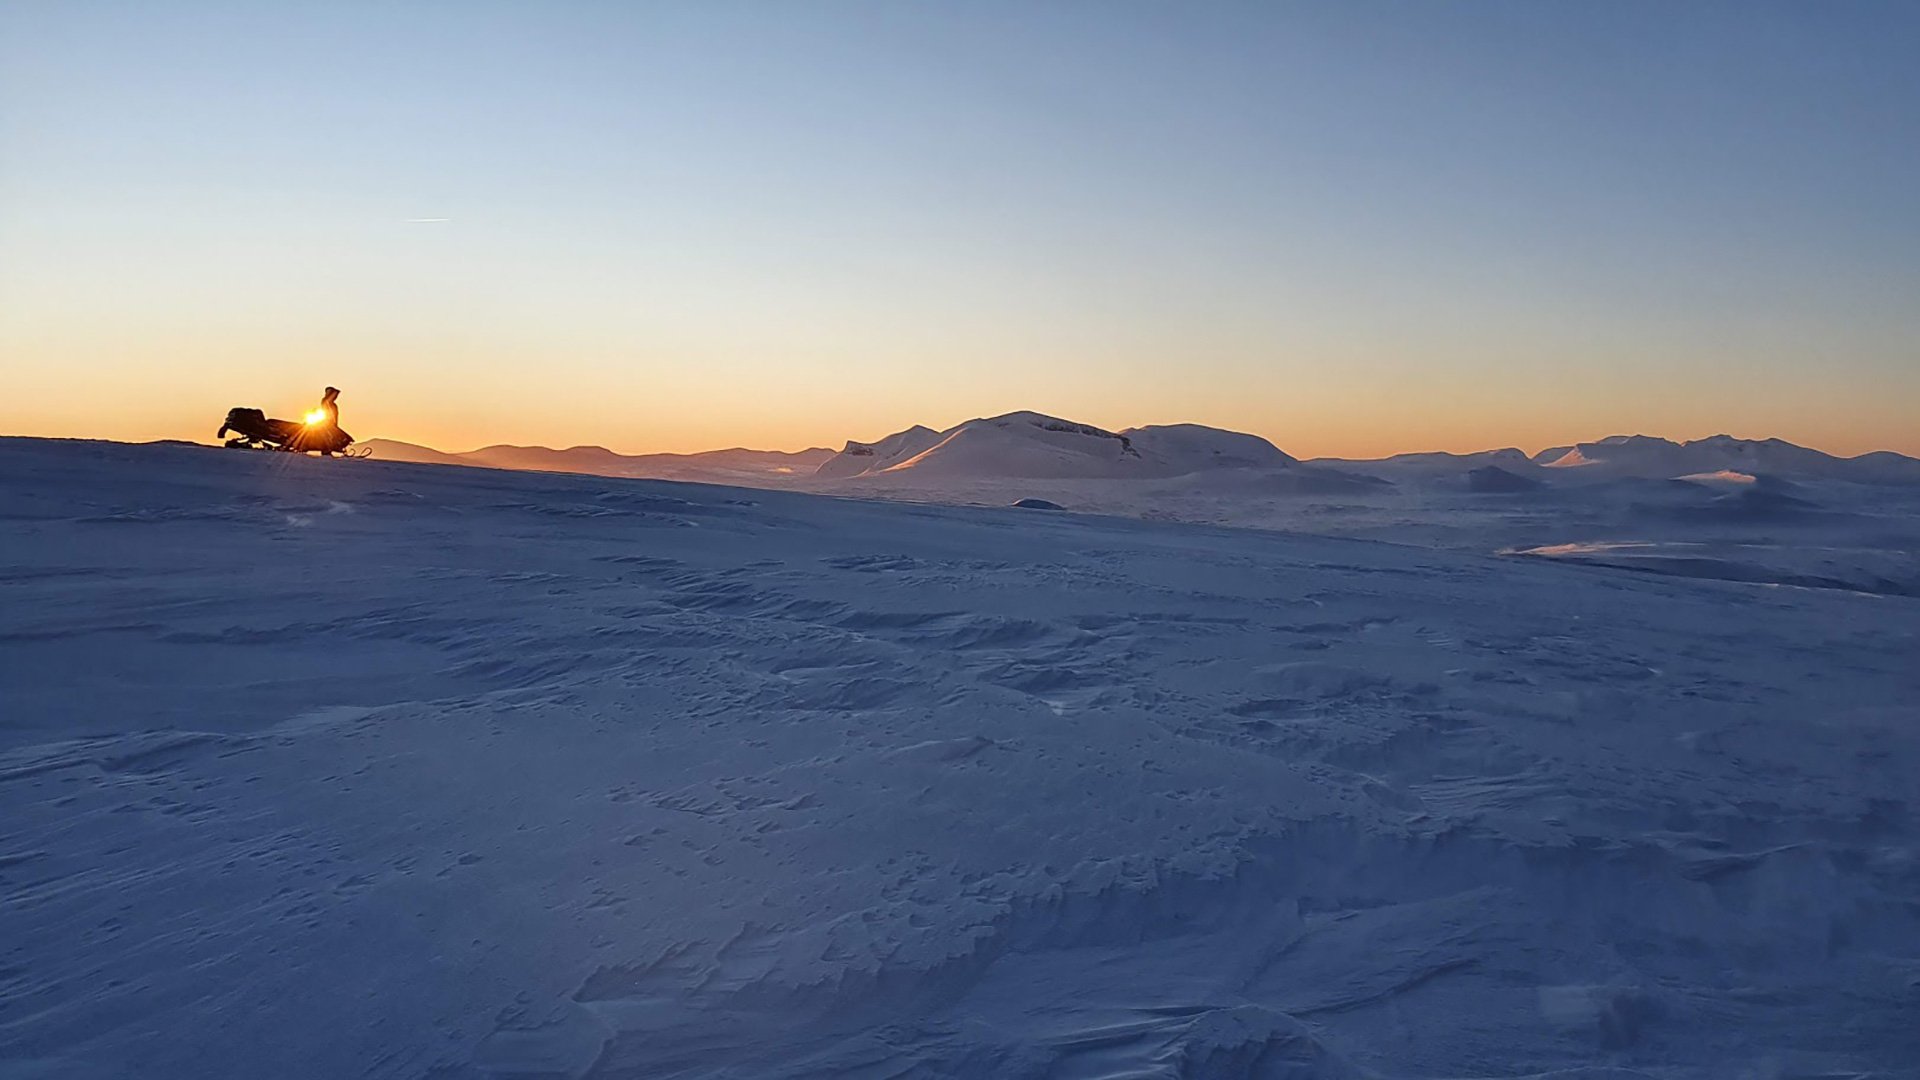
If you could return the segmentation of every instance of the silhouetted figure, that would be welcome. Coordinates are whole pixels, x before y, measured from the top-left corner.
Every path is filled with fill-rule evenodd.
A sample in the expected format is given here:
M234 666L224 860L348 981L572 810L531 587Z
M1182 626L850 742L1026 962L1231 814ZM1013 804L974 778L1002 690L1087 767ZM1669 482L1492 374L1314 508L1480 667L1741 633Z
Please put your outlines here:
M355 441L339 427L338 388L326 386L319 406L301 422L268 418L259 409L237 408L230 411L217 436L230 447L267 448L298 452L317 451L328 456L343 451ZM226 439L229 429L237 433L234 439Z
M325 456L343 450L354 440L339 428L339 410L337 402L340 392L337 388L329 386L324 389L320 404L292 441L291 448L298 450L318 450Z

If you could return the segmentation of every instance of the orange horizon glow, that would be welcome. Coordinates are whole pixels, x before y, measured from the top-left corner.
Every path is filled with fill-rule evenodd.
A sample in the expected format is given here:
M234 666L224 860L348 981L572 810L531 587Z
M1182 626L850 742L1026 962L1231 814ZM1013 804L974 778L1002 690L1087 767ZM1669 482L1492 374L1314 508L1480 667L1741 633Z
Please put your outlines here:
M1364 339L1341 340L1334 327L1277 353L1255 335L1114 342L1103 348L1057 352L1041 342L996 341L974 333L921 343L912 357L892 347L884 326L864 330L852 318L779 343L716 321L704 342L689 325L678 343L637 331L627 347L542 345L529 325L510 335L472 331L436 340L390 328L223 328L208 311L182 325L63 319L37 333L8 335L0 318L0 354L9 356L9 394L0 395L0 433L52 437L209 441L230 406L252 406L279 417L303 417L329 385L342 388L340 426L357 439L389 438L456 453L488 445L602 446L621 454L690 453L733 447L794 451L876 439L919 423L940 430L974 418L1027 409L1110 429L1185 421L1261 436L1294 457L1374 458L1429 450L1462 453L1516 446L1528 452L1620 434L1651 434L1682 441L1718 434L1782 439L1844 457L1883 449L1920 457L1920 426L1911 422L1920 367L1885 367L1872 376L1836 381L1824 368L1781 365L1742 380L1728 380L1714 364L1684 365L1662 353L1636 363L1610 362L1605 342L1571 350L1538 328L1519 340L1435 340L1423 353L1377 350ZM39 314L20 308L14 324L31 326ZM1206 358L1178 365L1161 357L1198 354Z
M1349 424L1309 410L1299 416L1247 406L1226 417L1183 412L1143 416L1011 402L955 412L927 410L879 418L846 408L815 416L780 415L780 410L735 401L718 417L691 405L662 413L600 401L591 418L572 424L462 394L457 405L366 402L350 386L343 395L341 425L359 440L388 439L458 454L490 446L601 447L623 455L690 454L737 448L790 452L819 448L838 451L848 440L870 442L919 423L941 431L971 419L1028 409L1114 430L1158 424L1192 423L1257 435L1297 458L1373 459L1420 452L1469 453L1515 447L1527 453L1620 435L1643 434L1684 442L1722 434L1749 439L1778 438L1843 458L1884 450L1920 457L1920 437L1874 437L1871 428L1836 417L1761 427L1649 415L1554 422L1540 419L1499 424L1492 419L1424 416L1409 405L1397 413L1379 408L1370 425ZM179 439L213 445L213 431L230 406L247 405L314 423L318 410L309 411L322 382L305 402L296 393L204 395L204 405L144 400L97 403L83 416L60 410L0 406L0 435L141 442Z

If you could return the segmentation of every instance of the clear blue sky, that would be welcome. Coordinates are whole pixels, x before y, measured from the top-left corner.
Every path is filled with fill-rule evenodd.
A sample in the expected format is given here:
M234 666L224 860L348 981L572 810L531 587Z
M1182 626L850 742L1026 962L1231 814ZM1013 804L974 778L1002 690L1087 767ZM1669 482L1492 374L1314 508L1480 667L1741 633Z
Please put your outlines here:
M1111 426L1191 420L1256 431L1299 455L1544 444L1616 433L1779 435L1843 452L1920 446L1920 4L1849 3L951 4L0 3L0 352L9 376L0 432L203 437L231 403L292 413L328 381L344 387L348 429L461 449L489 442L598 443L629 451L821 444L1026 407Z

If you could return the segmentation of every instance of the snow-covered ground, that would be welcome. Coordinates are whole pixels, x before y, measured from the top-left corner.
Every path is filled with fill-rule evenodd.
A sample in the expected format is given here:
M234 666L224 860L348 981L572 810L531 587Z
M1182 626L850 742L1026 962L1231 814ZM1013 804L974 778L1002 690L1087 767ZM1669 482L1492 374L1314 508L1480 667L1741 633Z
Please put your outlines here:
M1458 545L1438 512L1400 526L1426 546L1028 510L919 505L648 481L116 444L0 441L0 1077L1508 1077L1575 1069L1574 1076L1784 1077L1920 1075L1920 598L1881 591L1637 572L1576 526L1563 487ZM1706 502L1749 487L1714 479L1650 520L1669 530L1792 532L1791 504ZM1914 527L1887 502L1820 528L1896 553ZM1531 520L1527 557L1474 549ZM1367 531L1393 537L1398 510L1382 503ZM1233 465L1216 472L1225 487L1258 481Z

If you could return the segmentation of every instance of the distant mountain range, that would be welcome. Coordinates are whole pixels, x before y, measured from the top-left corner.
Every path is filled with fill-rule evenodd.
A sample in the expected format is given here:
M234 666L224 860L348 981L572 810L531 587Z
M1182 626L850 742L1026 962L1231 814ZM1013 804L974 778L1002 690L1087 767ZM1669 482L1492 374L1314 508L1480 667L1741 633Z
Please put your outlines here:
M1530 456L1516 447L1470 454L1413 453L1372 460L1320 459L1315 463L1370 470L1387 476L1428 474L1479 475L1486 481L1498 483L1489 469L1527 480L1556 483L1613 479L1686 479L1724 473L1761 478L1838 480L1874 484L1920 484L1920 459L1882 450L1845 459L1778 439L1748 440L1725 435L1680 442L1646 435L1617 435L1589 442L1548 448Z
M1546 449L1532 458L1537 465L1557 469L1589 469L1621 475L1676 476L1732 471L1747 474L1879 482L1911 482L1920 479L1920 460L1885 451L1845 459L1778 439L1746 440L1724 435L1677 443L1657 436L1612 436L1593 442Z
M782 485L814 474L824 462L837 455L825 447L794 452L753 450L737 448L689 454L622 455L599 446L580 446L559 450L543 447L496 445L461 453L450 453L396 440L371 439L362 444L371 448L376 459L480 467L761 486Z
M943 430L916 425L872 442L848 441L838 453L821 447L791 453L738 448L690 454L622 455L595 445L558 449L500 445L454 454L394 440L368 440L376 457L391 460L856 493L897 494L918 489L972 489L1023 481L1152 481L1157 488L1168 482L1221 491L1332 493L1407 484L1448 487L1483 494L1518 494L1544 487L1623 479L1820 479L1872 484L1920 484L1920 459L1885 451L1845 459L1777 439L1745 440L1723 435L1683 442L1642 435L1616 436L1526 454L1515 447L1469 454L1414 453L1369 460L1318 459L1302 462L1257 436L1194 424L1154 425L1111 431L1031 411L971 420Z

